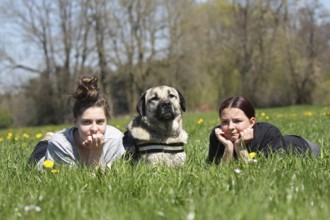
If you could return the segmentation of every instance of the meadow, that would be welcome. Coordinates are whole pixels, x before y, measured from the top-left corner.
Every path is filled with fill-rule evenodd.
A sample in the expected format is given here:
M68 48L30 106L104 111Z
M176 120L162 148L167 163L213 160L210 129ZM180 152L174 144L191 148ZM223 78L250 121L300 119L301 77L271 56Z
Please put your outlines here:
M266 158L259 154L255 155L257 162L247 166L238 161L225 166L208 165L204 162L208 151L208 140L211 129L220 122L216 113L184 113L184 127L190 137L185 149L189 159L184 166L175 168L159 167L149 167L142 163L133 166L125 160L118 160L110 171L103 172L85 168L70 169L65 167L55 167L57 173L50 170L39 171L25 164L35 145L47 131L57 131L69 125L0 130L0 219L8 220L13 219L79 219L116 220L127 219L131 220L146 219L264 219L328 219L330 215L330 144L330 106L293 106L288 107L265 109L257 109L257 121L265 121L277 125L284 134L297 134L317 143L321 148L321 154L319 158L277 155ZM111 119L110 124L124 131L130 117Z

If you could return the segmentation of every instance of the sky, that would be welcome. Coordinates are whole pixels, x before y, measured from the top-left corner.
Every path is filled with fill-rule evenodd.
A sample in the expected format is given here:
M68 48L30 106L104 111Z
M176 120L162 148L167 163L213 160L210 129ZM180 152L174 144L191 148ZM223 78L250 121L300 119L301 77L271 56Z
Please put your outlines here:
M323 3L322 4L327 8L330 9L330 0L323 0L319 1Z

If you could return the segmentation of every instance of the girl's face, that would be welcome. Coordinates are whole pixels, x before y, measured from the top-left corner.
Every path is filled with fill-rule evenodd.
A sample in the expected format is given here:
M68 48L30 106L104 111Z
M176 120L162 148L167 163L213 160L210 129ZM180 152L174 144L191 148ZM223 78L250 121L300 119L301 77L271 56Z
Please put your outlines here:
M90 107L84 111L82 115L78 117L75 121L76 127L78 128L79 138L81 142L88 139L86 138L94 134L105 134L106 127L107 123L107 119L103 107Z
M241 109L237 108L225 108L222 112L220 117L221 121L221 129L224 133L225 137L233 142L234 142L240 138L240 132L241 132L247 128L251 128L255 123L255 118L253 117L249 119L246 115Z

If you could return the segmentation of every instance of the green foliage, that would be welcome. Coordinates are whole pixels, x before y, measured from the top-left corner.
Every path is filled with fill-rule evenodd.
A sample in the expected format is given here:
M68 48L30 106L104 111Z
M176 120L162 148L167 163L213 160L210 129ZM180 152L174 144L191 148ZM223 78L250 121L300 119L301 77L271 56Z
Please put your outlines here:
M12 115L8 110L4 109L1 108L0 111L0 129L7 128L11 127L13 123L13 119Z
M29 167L25 163L38 139L36 134L60 130L64 126L27 128L18 130L0 130L0 179L0 211L2 219L127 219L292 219L327 219L330 214L328 207L330 200L329 180L330 174L330 156L328 127L330 120L330 106L296 106L285 108L257 109L257 120L270 122L276 124L284 134L298 134L320 145L322 150L322 155L319 159L291 156L275 155L267 159L257 154L257 162L246 167L238 161L225 166L206 165L205 160L208 149L208 136L212 128L219 123L216 112L200 114L186 113L184 117L184 126L190 137L185 149L189 159L184 166L176 168L158 167L149 167L142 163L134 166L125 161L117 161L111 171L101 172L90 169L58 167L60 173L41 172ZM111 124L123 130L130 118L112 119ZM234 169L240 169L241 173L236 173Z

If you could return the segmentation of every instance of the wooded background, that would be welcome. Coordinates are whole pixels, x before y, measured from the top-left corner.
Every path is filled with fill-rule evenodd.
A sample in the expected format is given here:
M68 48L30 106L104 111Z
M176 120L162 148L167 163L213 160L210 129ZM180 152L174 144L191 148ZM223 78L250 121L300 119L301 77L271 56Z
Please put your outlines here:
M17 0L3 0L0 4L1 23L11 26L30 48L26 55L33 61L30 65L10 53L11 47L1 42L0 53L1 73L9 74L18 70L34 73L34 77L26 81L18 88L12 88L0 94L0 127L69 123L72 118L68 94L76 88L77 79L83 75L98 75L103 92L107 94L111 103L114 116L134 113L136 104L141 93L147 88L162 84L170 85L181 91L186 99L189 111L201 111L216 110L221 100L231 95L245 95L258 107L269 107L300 104L330 104L330 64L329 60L330 18L329 13L318 0L305 1L293 0L212 0L205 1L189 0ZM0 87L7 84L6 78L2 77Z

